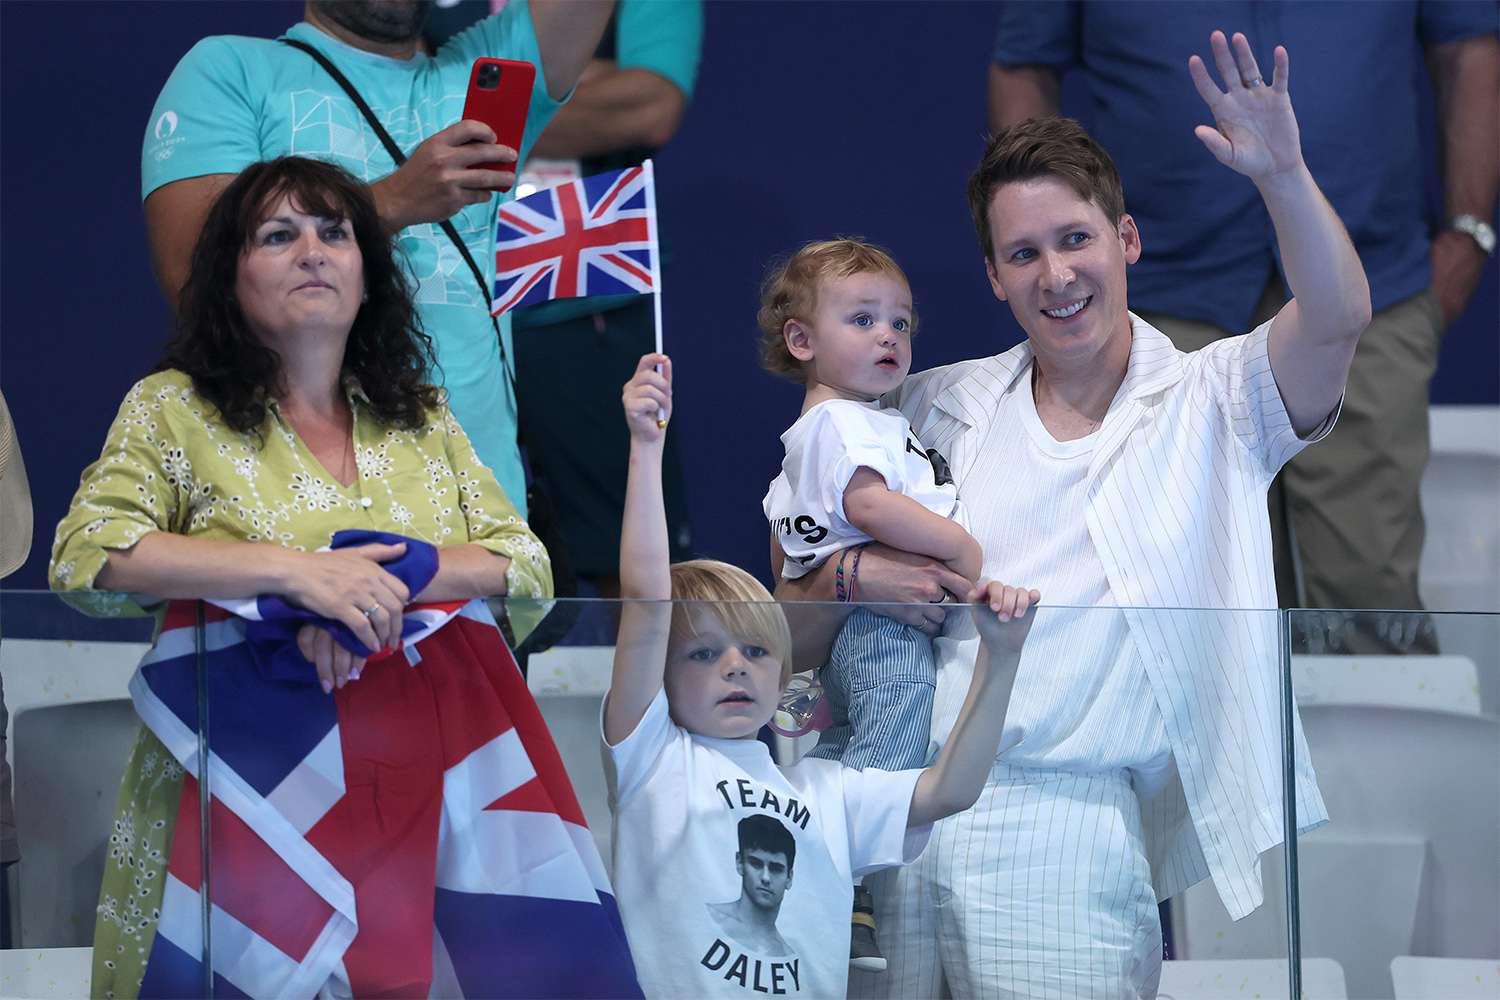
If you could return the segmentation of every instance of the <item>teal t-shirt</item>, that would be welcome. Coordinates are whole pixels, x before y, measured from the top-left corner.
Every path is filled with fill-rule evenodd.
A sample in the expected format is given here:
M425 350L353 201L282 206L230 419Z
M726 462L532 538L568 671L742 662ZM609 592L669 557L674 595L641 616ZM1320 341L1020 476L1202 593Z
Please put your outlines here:
M617 7L616 62L619 69L640 68L651 70L667 78L689 98L693 95L701 54L703 31L703 12L701 0L620 0Z
M347 94L308 54L270 39L215 35L199 42L182 58L160 93L147 127L142 154L142 197L171 182L206 174L236 173L253 162L290 154L329 159L370 183L392 173L396 166ZM397 243L407 262L423 327L434 340L439 368L433 379L447 389L453 412L513 504L525 514L524 477L516 442L516 404L481 290L461 256L437 223L402 229ZM561 105L549 98L527 3L517 0L451 39L437 55L400 60L354 49L304 22L293 26L286 35L320 49L346 75L403 152L409 154L421 142L461 118L473 59L483 56L529 61L538 67L521 154L522 158ZM508 194L464 209L450 220L489 282L494 278L496 212ZM512 358L509 316L500 319L506 359Z
M668 79L691 101L700 63L704 25L704 14L701 0L619 0L611 29L613 33L612 55L618 69L648 69ZM594 313L607 312L636 301L640 296L622 295L559 300L537 304L521 310L516 322L520 329L540 327ZM670 257L664 240L661 252L664 258ZM607 34L604 45L608 46L611 40ZM585 172L593 172L586 161Z

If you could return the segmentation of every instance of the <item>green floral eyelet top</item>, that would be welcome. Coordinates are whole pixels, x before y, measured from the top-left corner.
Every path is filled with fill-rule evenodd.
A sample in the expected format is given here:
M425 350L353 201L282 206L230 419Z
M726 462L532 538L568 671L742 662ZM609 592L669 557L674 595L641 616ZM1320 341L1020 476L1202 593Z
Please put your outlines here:
M142 379L126 395L99 459L85 470L69 511L57 528L50 569L51 586L60 592L91 589L109 550L127 550L149 532L164 531L208 539L270 543L310 552L327 546L336 530L362 528L393 532L441 546L474 543L509 558L507 589L510 597L543 599L553 595L547 551L517 513L445 404L420 428L409 431L381 425L356 385L345 387L354 415L355 482L346 488L328 474L272 403L259 437L231 430L182 372L168 370ZM183 770L144 726L125 769L100 896L94 945L93 996L136 997L158 922ZM145 611L127 596L79 593L75 600L96 614L139 614Z
M348 528L384 530L442 545L474 543L510 558L507 592L514 597L544 598L552 595L548 554L474 453L468 438L445 405L423 427L410 431L382 426L356 386L346 389L354 414L355 482L346 488L325 471L272 403L258 438L229 429L181 371L167 371L144 378L129 391L108 434L100 459L86 469L69 511L57 529L50 575L54 590L89 588L106 562L106 551L127 549L152 530L212 539L273 543L310 552L328 545L334 532Z

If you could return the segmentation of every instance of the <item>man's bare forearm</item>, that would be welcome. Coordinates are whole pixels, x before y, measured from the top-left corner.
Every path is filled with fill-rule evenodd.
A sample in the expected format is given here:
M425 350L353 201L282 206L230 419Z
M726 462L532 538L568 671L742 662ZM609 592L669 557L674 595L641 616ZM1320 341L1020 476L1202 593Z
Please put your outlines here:
M686 107L686 98L675 84L651 70L631 68L611 71L580 84L572 99L559 112L536 142L532 155L557 158L590 156L631 147L658 148L666 144L676 132Z
M1500 178L1500 42L1491 34L1431 47L1429 61L1439 102L1439 119L1442 135L1444 198L1448 218L1466 213L1487 221L1493 217Z
M1274 226L1288 285L1299 306L1302 335L1314 341L1354 341L1370 320L1370 295L1366 275L1347 231L1305 166L1257 183Z
M543 75L548 95L555 101L563 99L578 81L582 72L593 56L603 35L614 7L614 0L531 0L529 11L541 58Z
M793 669L799 671L817 669L827 662L834 642L848 615L853 609L852 605L840 607L830 603L835 601L834 574L839 557L835 554L818 568L795 580L779 579L773 596L784 605L793 640ZM795 605L807 602L822 602L799 610Z
M162 292L173 312L177 311L182 290L190 273L192 253L210 209L220 194L235 178L236 174L222 173L189 178L159 187L144 200L144 211L153 269Z
M1059 78L1053 70L1038 66L1023 66L1007 67L991 62L989 73L989 126L993 132L1030 118L1056 115L1059 110Z

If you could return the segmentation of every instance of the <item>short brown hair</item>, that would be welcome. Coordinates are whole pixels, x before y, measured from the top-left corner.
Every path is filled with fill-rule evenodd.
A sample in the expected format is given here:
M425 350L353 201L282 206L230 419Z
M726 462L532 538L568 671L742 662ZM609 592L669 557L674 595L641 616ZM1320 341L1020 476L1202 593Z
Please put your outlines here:
M754 641L764 647L781 662L780 686L784 690L792 674L792 643L790 631L784 612L764 586L750 574L736 566L714 560L692 560L673 564L670 568L671 592L673 603L669 642L676 644L696 634L689 611L696 604L701 604L718 618L727 632L739 638Z
M1117 223L1126 211L1120 176L1109 154L1073 119L1062 117L1043 117L1024 120L989 136L983 157L968 183L967 192L971 213L985 260L992 261L995 250L987 211L996 191L1006 184L1053 176L1069 185L1079 196L1098 205L1111 223Z
M761 365L769 372L799 383L805 380L804 365L789 353L783 333L786 321L794 318L808 322L816 306L818 285L822 281L865 273L889 273L910 285L904 273L886 249L854 237L841 237L807 243L790 256L772 261L762 287L761 302L757 318L761 336L760 343ZM914 308L909 326L914 334L918 325Z

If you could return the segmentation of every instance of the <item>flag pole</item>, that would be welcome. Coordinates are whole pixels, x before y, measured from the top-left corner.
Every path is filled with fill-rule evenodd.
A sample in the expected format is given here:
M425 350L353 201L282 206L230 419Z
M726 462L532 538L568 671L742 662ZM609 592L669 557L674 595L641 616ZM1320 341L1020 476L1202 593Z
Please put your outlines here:
M212 862L210 765L211 757L209 722L210 699L206 668L206 619L204 602L199 599L196 603L195 650L195 664L197 707L197 768L199 819L200 901L200 921L202 938L199 952L202 980L200 984L204 998L214 998L213 957L212 884L211 878Z
M648 157L642 164L645 176L645 189L647 208L647 220L652 266L655 348L656 353L663 353L661 256L658 234L654 177L654 162ZM665 428L667 420L664 410L659 409L657 423L660 428ZM657 371L661 372L661 365L656 365Z

